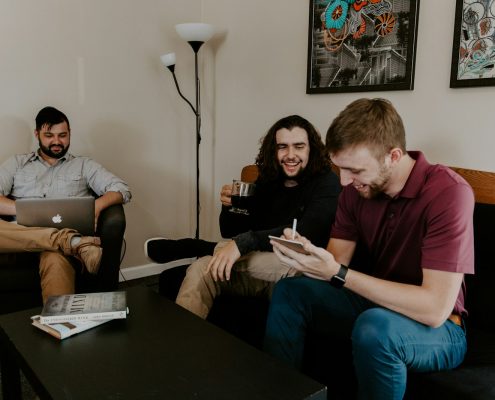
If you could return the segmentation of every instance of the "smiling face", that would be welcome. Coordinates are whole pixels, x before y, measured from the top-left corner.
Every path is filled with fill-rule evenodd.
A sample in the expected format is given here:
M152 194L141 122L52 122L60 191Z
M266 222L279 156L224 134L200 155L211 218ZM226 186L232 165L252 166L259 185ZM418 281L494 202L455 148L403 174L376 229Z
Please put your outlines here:
M295 127L290 130L285 128L279 129L276 133L277 160L281 168L287 179L292 180L301 175L308 163L310 150L307 132L303 129L299 127Z
M35 131L35 136L38 138L40 150L40 154L42 158L49 162L54 162L58 159L62 158L67 152L70 144L70 131L66 122L61 122L63 123L55 124L48 128L48 124L43 125L39 131Z
M342 186L352 185L358 192L361 197L368 199L374 198L381 193L389 194L390 183L392 174L392 162L390 154L386 154L382 162L377 159L366 145L359 145L343 150L335 154L331 154L331 159L334 164L340 168L340 178Z

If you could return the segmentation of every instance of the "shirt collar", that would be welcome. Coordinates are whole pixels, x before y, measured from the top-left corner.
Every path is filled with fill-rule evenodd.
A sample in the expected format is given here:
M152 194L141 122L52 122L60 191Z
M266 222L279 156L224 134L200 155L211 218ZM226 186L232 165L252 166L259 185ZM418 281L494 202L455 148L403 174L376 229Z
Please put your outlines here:
M408 151L408 155L416 161L410 173L405 185L397 197L413 198L417 197L421 191L423 182L424 182L427 171L430 165L424 156L422 152L418 151Z
M38 160L42 162L46 162L45 161L39 154L39 148L38 150L31 152L27 158L26 162L24 163L26 164L30 162L36 161ZM60 161L55 164L56 165L62 162L70 160L75 157L70 153L68 151L63 157L58 160Z

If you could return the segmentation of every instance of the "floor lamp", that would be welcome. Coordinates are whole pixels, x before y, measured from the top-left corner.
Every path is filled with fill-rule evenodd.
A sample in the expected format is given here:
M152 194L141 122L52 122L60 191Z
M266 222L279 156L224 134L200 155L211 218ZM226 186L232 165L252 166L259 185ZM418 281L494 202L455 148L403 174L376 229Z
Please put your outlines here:
M177 90L180 96L190 107L194 113L196 118L196 229L195 238L199 239L199 219L200 207L199 184L199 148L201 140L201 133L200 135L201 123L200 92L200 83L198 71L198 52L202 45L212 37L214 32L212 25L201 23L187 23L175 25L175 28L180 37L188 42L194 52L195 62L195 106L182 94L175 73L175 68L176 58L175 53L169 53L165 54L160 57L162 62L172 73Z

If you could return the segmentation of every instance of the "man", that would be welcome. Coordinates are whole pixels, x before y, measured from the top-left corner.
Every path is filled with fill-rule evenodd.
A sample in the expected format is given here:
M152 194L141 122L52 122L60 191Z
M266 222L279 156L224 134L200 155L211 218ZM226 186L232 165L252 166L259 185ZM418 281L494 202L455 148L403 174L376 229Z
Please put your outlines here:
M69 121L62 112L52 107L45 107L37 114L34 134L39 144L39 149L32 153L13 156L0 166L0 215L16 216L16 199L28 197L59 197L88 196L94 192L98 197L95 201L95 220L97 222L100 212L111 205L128 202L132 198L127 184L106 170L101 165L86 157L74 156L68 152L71 134ZM42 295L44 301L51 295L75 293L75 273L66 256L68 252L50 251L40 253L40 271ZM23 234L29 240L34 230L26 230ZM97 273L99 264L87 269L91 273Z
M256 161L259 171L252 207L248 216L231 213L231 185L224 185L221 191L222 210L220 220L222 236L234 239L217 244L214 255L200 258L189 267L176 299L178 304L203 318L207 317L216 296L222 292L234 293L244 295L268 295L273 283L285 276L290 276L298 271L281 265L271 250L268 235L280 236L285 228L292 225L295 217L298 221L297 230L322 246L326 243L335 212L337 199L340 188L336 175L331 171L328 156L319 134L309 121L295 114L281 119L274 124L263 139Z
M265 347L268 352L300 368L304 349L304 339L308 329L333 329L334 333L348 327L347 337L351 337L354 363L359 386L359 398L374 399L401 399L405 393L407 370L427 372L453 368L461 363L466 351L466 341L461 318L465 316L463 275L474 271L472 212L474 208L474 196L468 184L447 167L429 164L421 152L406 152L404 127L401 119L390 102L382 99L360 99L352 103L339 114L328 129L326 145L333 163L340 168L340 179L343 187L327 250L317 247L305 238L299 237L310 255L301 255L272 241L274 251L282 262L306 275L279 282L274 290L266 330ZM370 254L371 272L367 274L355 270L360 266L349 265L358 243L366 248Z

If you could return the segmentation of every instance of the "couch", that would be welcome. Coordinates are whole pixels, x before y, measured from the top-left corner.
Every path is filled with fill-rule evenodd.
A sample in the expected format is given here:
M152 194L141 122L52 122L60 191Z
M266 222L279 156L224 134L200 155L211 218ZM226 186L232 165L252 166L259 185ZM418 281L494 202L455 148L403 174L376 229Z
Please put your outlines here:
M76 292L85 292L110 291L117 289L118 285L122 246L126 223L124 210L122 205L114 205L102 211L99 217L96 236L100 236L103 250L101 265L97 275L91 275L87 273L81 273L81 263L76 259L71 257L71 261L76 271ZM42 305L38 263L39 265L39 255L35 253L1 253L0 258L0 314L7 313Z
M495 173L451 167L467 180L474 189L476 200L474 215L475 255L475 275L466 276L467 294L466 305L469 315L465 322L467 331L468 351L464 362L454 370L435 373L409 373L405 399L438 399L442 398L453 400L495 399L495 297L493 293L495 286L495 268L491 266L493 258L492 244L495 237ZM335 346L336 340L330 337L321 337L310 331L307 336L303 372L328 386L329 399L355 399L357 385L350 356L351 346L350 340L344 341L339 337L339 346ZM216 299L208 320L255 346L261 348L269 302L264 299L221 295ZM186 266L178 268L164 271L160 277L160 293L174 300L185 272ZM243 170L242 179L255 180L257 171L254 166L248 166ZM357 257L364 256L358 252Z

